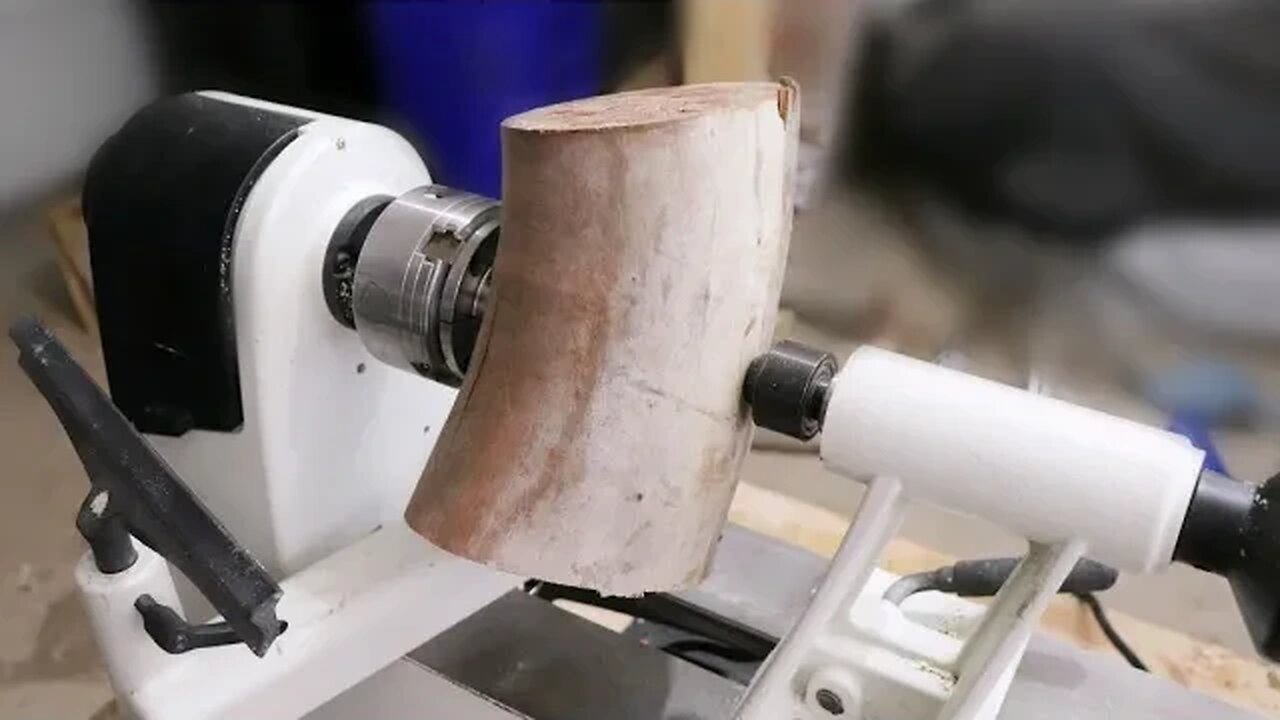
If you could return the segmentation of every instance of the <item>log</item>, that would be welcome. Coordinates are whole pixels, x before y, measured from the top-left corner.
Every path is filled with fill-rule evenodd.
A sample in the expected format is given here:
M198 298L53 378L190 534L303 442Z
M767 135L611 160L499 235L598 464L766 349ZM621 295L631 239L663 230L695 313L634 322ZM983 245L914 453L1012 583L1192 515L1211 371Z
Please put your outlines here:
M598 97L536 109L504 121L502 227L492 290L471 368L405 515L410 525L432 543L455 554L513 573L623 595L691 586L703 578L728 510L753 427L739 393L748 363L770 345L790 233L799 94L792 83L752 82L659 88Z

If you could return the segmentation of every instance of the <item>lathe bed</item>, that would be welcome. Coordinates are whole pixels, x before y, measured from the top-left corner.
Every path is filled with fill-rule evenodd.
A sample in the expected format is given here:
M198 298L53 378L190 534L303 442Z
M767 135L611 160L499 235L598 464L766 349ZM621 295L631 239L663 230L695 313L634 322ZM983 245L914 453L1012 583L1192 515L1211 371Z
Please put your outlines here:
M616 720L716 720L729 717L745 686L641 644L644 633L632 628L620 635L518 590L505 595L310 716L314 720L360 716L369 720L401 718L414 707L432 707L440 716L492 720L527 717L536 720L587 720L606 717ZM1083 650L1057 639L1037 633L1025 655L999 718L1003 720L1204 720L1245 720L1257 716L1128 667L1121 659ZM811 588L819 581L827 563L818 555L732 524L723 536L710 577L698 590L678 594L682 600L769 634L785 628L804 611Z

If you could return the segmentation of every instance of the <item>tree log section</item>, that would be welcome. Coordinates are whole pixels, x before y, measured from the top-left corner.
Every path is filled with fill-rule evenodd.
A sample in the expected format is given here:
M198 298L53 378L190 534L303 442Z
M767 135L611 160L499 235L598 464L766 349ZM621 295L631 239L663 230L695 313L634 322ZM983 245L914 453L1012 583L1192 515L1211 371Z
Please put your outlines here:
M470 372L405 515L410 525L430 541L455 554L515 573L622 595L686 587L702 579L722 528L752 430L740 392L747 364L770 344L790 233L799 99L794 83L717 83L637 91L542 107L503 122L503 222L491 296Z

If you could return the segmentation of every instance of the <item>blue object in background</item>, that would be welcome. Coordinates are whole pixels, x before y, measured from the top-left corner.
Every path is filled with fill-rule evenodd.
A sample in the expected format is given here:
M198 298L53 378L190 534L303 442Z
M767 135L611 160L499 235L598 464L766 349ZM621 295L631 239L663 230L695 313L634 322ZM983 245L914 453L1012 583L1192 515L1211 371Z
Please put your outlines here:
M1170 415L1177 417L1194 417L1210 426L1245 423L1257 420L1264 414L1266 405L1264 394L1253 377L1236 363L1204 359L1197 359L1152 373L1143 379L1142 391L1147 400Z
M432 176L442 183L493 197L501 197L499 125L505 117L539 106L600 93L602 80L603 3L544 0L493 0L486 2L375 2L366 9L383 102L424 143Z
M1191 414L1179 414L1175 413L1170 419L1167 429L1185 437L1196 447L1205 451L1204 469L1216 472L1229 477L1225 463L1212 439L1210 424Z

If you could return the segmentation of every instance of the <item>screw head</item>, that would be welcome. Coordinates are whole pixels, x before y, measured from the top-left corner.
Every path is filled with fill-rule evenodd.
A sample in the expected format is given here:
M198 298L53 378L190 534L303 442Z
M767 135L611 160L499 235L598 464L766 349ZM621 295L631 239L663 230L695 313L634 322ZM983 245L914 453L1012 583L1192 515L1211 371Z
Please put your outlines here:
M815 699L819 706L830 715L835 716L843 715L845 711L844 704L838 694L831 690L826 688L821 688L815 692Z

